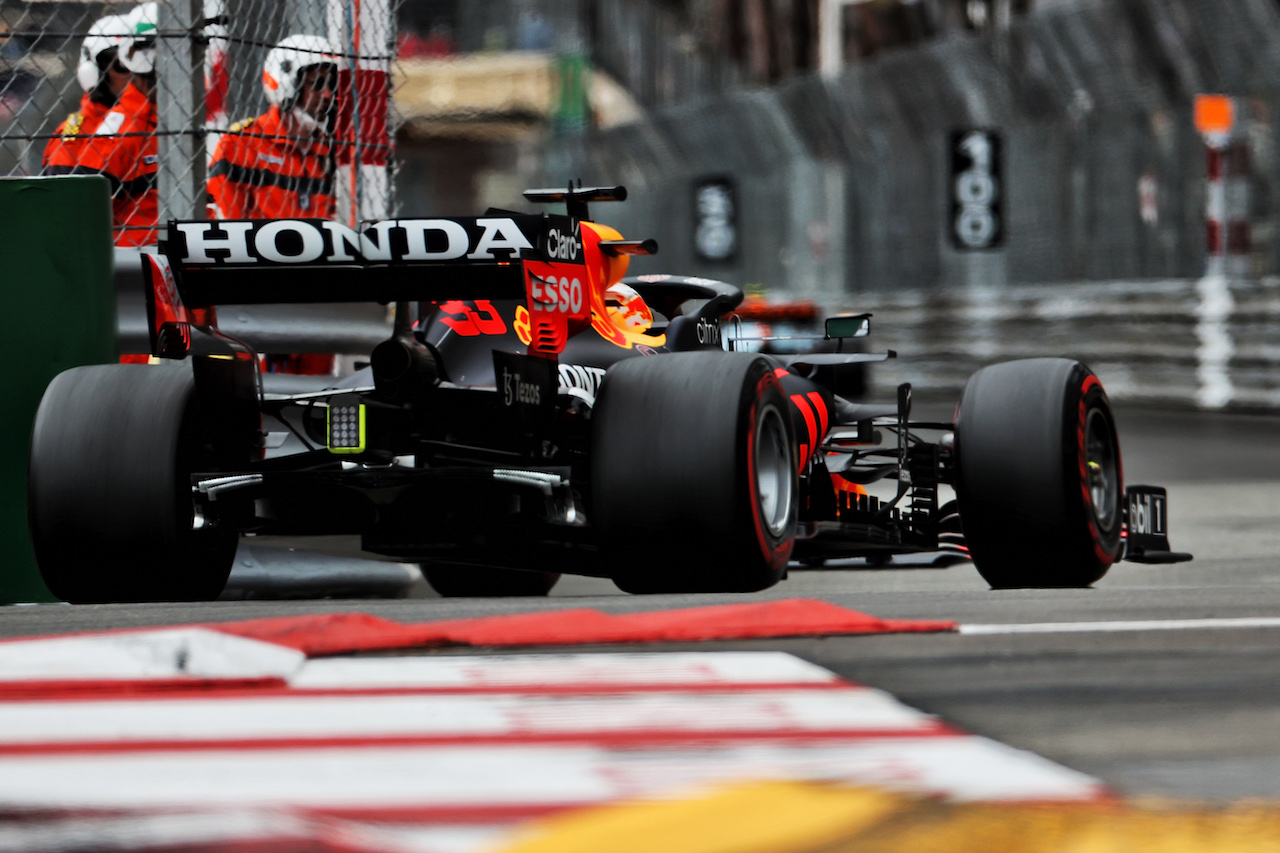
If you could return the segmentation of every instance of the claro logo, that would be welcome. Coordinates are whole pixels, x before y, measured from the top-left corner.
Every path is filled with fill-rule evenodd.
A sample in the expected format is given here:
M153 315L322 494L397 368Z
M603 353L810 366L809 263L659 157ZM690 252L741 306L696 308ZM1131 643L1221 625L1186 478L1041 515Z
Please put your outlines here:
M186 265L238 265L262 263L285 264L476 260L507 260L518 256L522 250L533 249L533 243L518 222L508 216L458 219L403 219L378 221L359 231L336 221L305 220L192 222L176 223L178 264Z
M572 233L564 232L559 229L550 229L548 233L546 253L548 257L553 260L577 261L581 251L580 237L578 233L578 223L574 222L574 229Z

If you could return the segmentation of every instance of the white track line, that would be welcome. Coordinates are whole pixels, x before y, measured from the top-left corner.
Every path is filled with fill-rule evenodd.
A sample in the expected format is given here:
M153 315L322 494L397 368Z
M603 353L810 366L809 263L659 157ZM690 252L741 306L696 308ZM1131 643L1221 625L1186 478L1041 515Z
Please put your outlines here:
M0 681L83 680L204 678L287 678L295 674L307 660L301 652L272 643L240 637L201 627L181 627L57 637L20 638L0 642Z
M1147 620L1006 624L960 624L959 634L976 635L1128 632L1171 630L1264 628L1280 628L1280 617L1241 617L1237 618L1215 618L1172 620Z
M712 742L737 736L765 737L776 732L791 738L843 736L846 740L887 734L897 736L933 734L940 727L935 719L877 690L851 686L820 691L746 690L723 694L652 692L617 695L397 695L194 697L148 699L144 701L28 701L0 704L0 754L22 744L112 744L123 750L134 744L263 740L265 747L282 740L296 746L312 741L393 738L470 739L509 738L516 742L541 738L618 738L640 745L655 738L694 737Z
M534 813L553 807L667 795L705 785L760 778L802 779L881 787L961 800L1093 800L1103 792L1099 781L1036 755L979 737L960 737L808 744L766 743L656 749L604 749L588 746L420 747L361 747L287 751L239 750L176 750L160 753L0 756L0 799L8 809L78 809L289 808L341 816L368 809L391 811L522 808Z
M841 680L825 669L782 652L752 651L709 654L698 652L625 652L596 655L570 654L497 655L480 657L470 655L379 658L324 658L308 660L289 680L293 689L365 690L384 688L407 688L453 690L583 688L605 685L622 688L734 685L745 689L755 685L798 684L833 685Z

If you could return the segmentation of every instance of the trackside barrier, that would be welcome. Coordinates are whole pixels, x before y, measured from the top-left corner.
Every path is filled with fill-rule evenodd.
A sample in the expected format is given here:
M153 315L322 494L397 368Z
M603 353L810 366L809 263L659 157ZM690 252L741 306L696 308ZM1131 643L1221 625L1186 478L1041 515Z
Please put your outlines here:
M1221 249L1237 256L1238 275L1255 277L1280 273L1280 191L1276 138L1280 96L1280 7L1272 0L1166 0L1156 3L1098 2L1038 4L997 39L957 33L847 65L838 77L797 77L767 89L741 89L648 111L642 121L551 139L547 186L571 179L626 184L630 199L608 218L624 234L655 238L664 249L654 264L668 271L766 287L820 300L852 294L913 288L1200 277L1206 270L1206 140L1194 121L1191 93L1213 92L1233 105L1234 121L1221 135ZM957 132L979 130L999 137L1001 243L985 250L953 242L952 140ZM732 185L736 202L737 251L709 256L696 252L695 188L713 180Z
M116 361L116 308L112 272L110 188L106 177L75 177L0 179L0 257L4 257L2 331L5 363L14 367L9 378L10 397L0 418L4 451L0 458L0 603L54 601L39 575L29 544L26 517L27 454L34 416L46 386L56 374L73 366Z
M1255 280L1206 275L1200 278L1065 283L1001 287L941 288L872 294L839 307L874 313L868 348L897 350L901 357L876 365L872 378L880 394L907 380L919 391L956 399L972 372L987 364L1019 358L1056 355L1078 358L1093 367L1113 399L1145 404L1272 413L1280 408L1280 355L1274 343L1280 335L1280 279L1270 276Z
M1280 7L1272 0L1100 0L1088 3L1039 3L997 39L957 33L847 65L838 77L798 77L768 89L729 89L670 106L656 100L643 121L553 139L549 166L573 162L578 171L545 175L548 186L572 178L625 183L631 197L608 220L626 235L656 238L663 253L632 272L679 272L768 289L776 299L811 298L825 309L875 313L869 349L896 348L904 358L875 365L871 378L882 392L903 381L954 396L972 371L994 361L1037 355L1071 355L1091 364L1116 399L1214 409L1275 411L1280 405L1280 204L1277 133L1280 123ZM989 131L1000 139L1002 242L993 248L970 250L952 240L955 188L950 140L959 131ZM699 187L729 186L734 203L733 251L699 252Z

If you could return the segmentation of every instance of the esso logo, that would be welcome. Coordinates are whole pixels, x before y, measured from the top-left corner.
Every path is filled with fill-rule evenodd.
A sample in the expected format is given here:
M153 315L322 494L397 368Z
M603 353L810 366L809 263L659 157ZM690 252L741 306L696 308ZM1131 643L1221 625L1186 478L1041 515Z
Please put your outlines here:
M559 278L552 276L545 279L532 276L531 294L538 307L544 311L577 314L581 312L583 305L583 287L579 278Z
M569 233L562 233L557 229L550 229L548 233L548 240L547 255L554 260L577 261L579 253L579 242L575 234Z

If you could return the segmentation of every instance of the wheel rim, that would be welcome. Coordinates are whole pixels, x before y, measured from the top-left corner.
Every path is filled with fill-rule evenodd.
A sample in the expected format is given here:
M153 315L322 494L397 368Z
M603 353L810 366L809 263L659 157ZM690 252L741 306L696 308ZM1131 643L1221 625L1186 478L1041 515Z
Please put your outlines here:
M790 521L792 498L792 465L790 448L781 414L775 406L765 409L757 427L755 446L755 472L757 497L760 516L766 528L774 538L783 537Z
M1102 530L1110 531L1115 527L1119 513L1119 479L1118 457L1114 440L1114 435L1107 417L1101 410L1095 409L1089 413L1086 423L1085 443L1087 483L1092 512L1097 523Z

